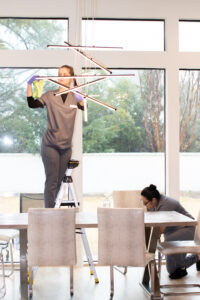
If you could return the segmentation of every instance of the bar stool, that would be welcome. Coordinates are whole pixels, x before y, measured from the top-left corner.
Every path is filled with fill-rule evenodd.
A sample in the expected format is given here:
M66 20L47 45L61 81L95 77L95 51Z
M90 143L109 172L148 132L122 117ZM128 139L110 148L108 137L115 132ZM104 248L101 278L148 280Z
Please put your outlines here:
M189 240L183 241L185 240L177 241L169 241L161 243L159 242L157 245L157 249L159 252L159 269L161 270L162 255L166 255L164 256L175 254L184 254L191 253L200 254L200 212L199 210L198 218L198 222L196 227L195 232L194 240ZM173 284L167 285L162 285L159 287L164 288L175 288L182 287L187 288L196 287L200 288L200 284L179 284L171 285ZM163 295L168 296L175 296L189 294L200 294L200 289L199 292L183 292L185 293L179 292L170 292L166 293L162 292Z

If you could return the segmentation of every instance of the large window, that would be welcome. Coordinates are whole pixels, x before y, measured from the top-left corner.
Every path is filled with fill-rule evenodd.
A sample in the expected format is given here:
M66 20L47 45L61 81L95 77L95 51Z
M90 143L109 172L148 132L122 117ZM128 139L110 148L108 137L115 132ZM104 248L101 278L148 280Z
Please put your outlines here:
M83 44L88 45L118 47L122 47L126 50L143 51L164 51L164 21L160 20L108 20L104 19L100 20L99 19L95 20L83 20L82 25L83 23L82 31L83 39Z
M27 80L34 75L47 75L52 74L57 75L57 69L10 69L0 69L0 76L1 77L0 88L0 153L40 153L40 140L46 126L46 109L30 109L27 105L26 96ZM57 90L57 86L45 81L43 92L51 88Z
M0 75L1 79L0 86L0 161L1 168L0 177L0 204L1 212L19 212L19 192L39 193L43 192L44 184L44 172L42 163L39 155L40 149L41 138L46 126L46 109L30 109L27 104L26 96L27 80L35 74L42 75L57 74L57 69L8 69L0 69ZM46 82L44 86L44 92L48 89L57 89L57 86L50 84Z
M68 19L26 19L18 18L20 19L12 18L0 18L0 49L10 49L21 50L38 49L42 49L46 48L47 44L61 44L68 39Z
M112 79L89 87L88 93L96 96L96 98L118 108L117 112L112 112L94 103L89 102L88 115L88 122L84 123L83 132L83 145L85 164L85 176L83 176L85 183L85 193L92 192L110 192L115 189L140 189L144 186L152 182L158 185L160 189L164 190L164 144L165 140L164 135L164 70L113 70L113 73L134 73L136 77ZM94 181L92 185L89 178Z
M197 217L200 195L199 173L200 157L200 71L188 70L181 70L180 73L180 180L181 196L181 200L191 213L196 217Z
M83 145L84 149L83 164L83 181L84 203L84 210L91 211L96 211L98 206L108 205L109 201L112 206L112 190L136 190L141 189L152 183L156 184L159 190L165 192L165 117L164 70L111 70L115 73L134 73L135 77L119 78L105 81L100 84L93 85L88 88L88 93L94 95L98 99L116 107L118 111L112 112L94 103L88 102L88 122L83 125ZM93 253L97 254L97 240L95 240L95 234L90 229L88 232L93 247Z

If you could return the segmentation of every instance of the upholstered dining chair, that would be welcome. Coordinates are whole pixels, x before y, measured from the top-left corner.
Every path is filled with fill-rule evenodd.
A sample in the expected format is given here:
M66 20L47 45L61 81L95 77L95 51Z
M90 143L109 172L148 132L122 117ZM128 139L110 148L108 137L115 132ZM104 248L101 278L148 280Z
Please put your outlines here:
M76 253L75 230L75 208L68 209L44 208L36 209L38 208L28 209L28 258L29 280L29 290L30 296L32 296L33 266L70 266L70 291L71 297L73 294L73 267L76 263Z
M118 208L145 208L141 200L141 191L139 190L116 190L112 192L113 200L113 207Z
M2 251L2 247L0 247L0 260L2 268L2 276L3 280L2 285L0 288L0 298L3 298L6 294L6 285L5 276L6 278L5 274L5 270L4 259Z
M110 275L111 285L110 296L112 300L114 293L114 277L113 266L125 266L144 267L148 263L150 263L153 276L151 278L151 288L153 294L155 281L155 270L156 266L153 254L146 254L145 236L144 217L144 210L140 208L133 209L129 208L98 208L98 256L98 261L99 265L110 266Z
M112 192L113 200L113 207L116 208L142 208L146 209L141 200L141 191L139 190L116 190ZM127 272L127 267L124 267L124 270L122 271L117 267L115 267L116 270L125 275ZM151 230L148 228L146 228L146 230Z
M10 229L1 229L0 232L0 244L2 251L7 251L7 255L8 259L10 255L10 257L11 267L9 272L5 272L4 276L2 273L2 276L9 277L14 273L14 265L13 252L13 248L14 240L19 237L19 232L18 230Z

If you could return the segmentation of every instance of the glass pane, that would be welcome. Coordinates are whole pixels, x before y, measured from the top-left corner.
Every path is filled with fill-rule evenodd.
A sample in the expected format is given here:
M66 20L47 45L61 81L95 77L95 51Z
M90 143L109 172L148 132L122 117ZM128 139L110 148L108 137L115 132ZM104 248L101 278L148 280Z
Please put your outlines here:
M180 21L179 24L179 50L182 51L186 51L199 52L200 50L200 40L199 36L200 26L200 22L184 21Z
M65 20L50 19L52 20L44 19L11 19L0 19L0 49L13 49L17 50L40 49L48 49L46 46L49 44L63 44L64 40L68 40L68 20L64 19Z
M190 211L193 216L196 217L199 210L200 193L199 178L200 152L200 92L199 94L200 86L200 71L195 71L185 70L180 72L180 178L181 200L188 211Z
M47 75L52 74L57 75L57 70L53 69L0 69L1 82L0 83L0 95L1 93L0 102L0 153L40 153L40 139L46 127L46 111L41 109L30 109L26 102L26 95L27 81L32 76L36 74L39 75ZM57 89L55 85L46 81L44 86L43 93L50 88Z
M84 203L84 210L89 211L96 211L97 207L112 205L112 190L139 190L152 183L156 185L160 191L165 192L165 162L164 145L165 141L164 132L165 121L164 106L164 70L112 70L114 74L134 73L135 77L109 79L101 83L88 87L88 94L96 98L117 108L115 113L88 100L88 123L84 123L83 130L83 147L84 151L83 162L83 181ZM94 254L97 254L97 240L95 230L87 230Z
M82 22L83 28L82 26L83 45L93 46L122 47L126 50L143 51L164 51L164 21L142 21L134 20L130 21L126 20L83 20Z
M41 75L57 74L57 70L53 69L0 69L0 75L1 79L0 86L0 161L1 168L0 175L0 211L10 213L19 211L19 193L25 192L36 193L42 193L44 186L44 170L40 155L40 146L41 138L46 127L46 109L30 109L27 104L26 95L27 81L31 76L36 74ZM44 92L49 89L57 89L57 86L50 84L46 82L44 88Z

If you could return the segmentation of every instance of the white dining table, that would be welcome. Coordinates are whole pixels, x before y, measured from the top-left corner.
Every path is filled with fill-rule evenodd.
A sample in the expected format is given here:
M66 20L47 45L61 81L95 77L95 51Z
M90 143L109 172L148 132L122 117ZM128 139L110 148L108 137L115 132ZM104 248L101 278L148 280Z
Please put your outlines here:
M28 213L17 213L13 214L0 214L0 229L16 229L20 230L20 280L21 300L28 300L27 266L27 260L26 256L27 252L27 240L28 218ZM145 212L144 217L144 224L146 228L152 228L154 231L154 235L147 230L146 244L149 252L155 252L156 247L157 235L160 227L167 226L195 226L198 222L174 211L163 211L161 212ZM97 213L95 212L76 212L76 228L98 228ZM148 293L149 291L149 283L150 277L148 272L148 268L146 266L144 273L142 284ZM159 299L160 291L159 293L160 289L157 285L156 298L154 299ZM162 299L161 295L160 299Z

